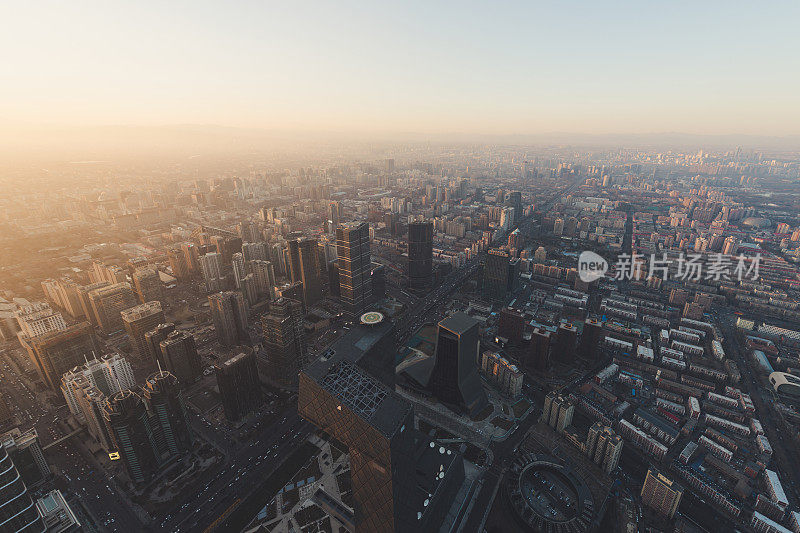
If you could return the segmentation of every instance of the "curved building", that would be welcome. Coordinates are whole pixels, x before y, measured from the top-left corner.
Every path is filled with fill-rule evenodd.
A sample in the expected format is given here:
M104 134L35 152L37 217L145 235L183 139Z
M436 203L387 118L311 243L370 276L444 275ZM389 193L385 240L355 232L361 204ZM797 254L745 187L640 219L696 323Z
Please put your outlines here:
M580 533L591 531L595 525L595 514L594 504L590 489L582 478L570 468L561 464L553 457L528 453L517 458L506 475L503 486L504 494L508 500L523 531L565 531Z
M0 531L14 533L35 533L44 532L46 528L40 517L35 504L29 494L26 486L4 446L0 443Z
M770 384L778 395L800 400L800 378L792 374L781 372L772 372L769 377Z

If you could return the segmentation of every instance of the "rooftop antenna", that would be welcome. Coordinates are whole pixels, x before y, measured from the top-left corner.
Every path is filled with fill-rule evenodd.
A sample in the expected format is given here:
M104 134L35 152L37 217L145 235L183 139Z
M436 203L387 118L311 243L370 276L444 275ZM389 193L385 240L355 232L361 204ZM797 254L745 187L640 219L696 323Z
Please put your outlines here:
M88 358L86 353L84 351L84 358L87 365L88 365ZM93 354L95 353L93 352L92 352Z
M157 364L159 371L159 377L163 372L160 364L160 360L157 360Z

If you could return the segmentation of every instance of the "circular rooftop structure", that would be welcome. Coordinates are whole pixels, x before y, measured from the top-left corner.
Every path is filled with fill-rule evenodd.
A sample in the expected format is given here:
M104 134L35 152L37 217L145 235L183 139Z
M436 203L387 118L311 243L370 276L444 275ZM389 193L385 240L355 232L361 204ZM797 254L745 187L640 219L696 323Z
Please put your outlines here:
M379 324L383 321L385 317L382 313L375 311L370 311L361 315L360 320L361 323L369 326Z
M577 473L554 458L546 455L526 454L517 458L507 474L504 483L504 492L509 501L519 523L526 531L547 531L552 530L571 531L576 533L587 532L592 528L595 515L594 505L590 490L584 481Z
M748 217L743 220L742 224L745 226L758 229L762 229L770 227L772 223L770 219L761 217Z

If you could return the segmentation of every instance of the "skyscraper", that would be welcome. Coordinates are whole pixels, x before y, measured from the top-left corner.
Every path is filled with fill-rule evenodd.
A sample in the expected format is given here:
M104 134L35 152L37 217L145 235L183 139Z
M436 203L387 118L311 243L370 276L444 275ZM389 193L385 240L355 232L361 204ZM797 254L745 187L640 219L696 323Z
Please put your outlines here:
M104 408L104 417L109 429L113 443L120 456L129 476L134 483L141 484L151 479L156 473L161 463L145 404L141 396L132 390L125 390L117 393L107 399Z
M463 460L458 454L448 452L414 429L413 409L410 403L381 381L369 374L367 368L374 365L361 361L384 354L360 348L377 335L390 331L391 325L379 322L373 326L360 325L346 335L348 342L337 342L330 357L318 359L299 375L298 413L349 448L356 533L379 531L383 532L438 531L464 477Z
M126 331L127 331L133 350L134 355L141 359L146 359L148 355L148 350L145 337L146 333L157 327L160 324L164 323L165 318L160 301L150 301L148 302L128 309L121 312L121 317Z
M294 300L281 297L272 302L269 313L262 317L262 324L266 361L267 377L274 382L282 386L288 387L296 385L298 372L305 365L306 355L306 345L302 322L303 315L300 303Z
M528 370L546 371L549 365L550 355L551 332L538 328L534 328L531 335L531 339L528 352L525 358L524 367Z
M230 291L215 294L208 296L213 323L219 339L224 346L233 346L241 343L246 339L247 315L247 308L241 293Z
M497 301L504 301L513 286L515 272L512 265L510 256L506 251L497 249L488 250L484 273L483 289L486 298Z
M372 300L371 291L370 275L371 269L369 227L366 222L346 224L336 228L340 297L346 314L350 320L355 320L365 311Z
M202 364L196 346L193 335L186 331L172 331L165 339L160 342L160 349L162 356L162 369L167 371L174 375L182 384L188 384L196 381L202 371Z
M151 416L151 423L156 447L162 456L168 454L172 457L179 456L191 450L193 439L187 412L182 395L182 390L177 377L168 371L160 371L150 375L147 379L143 390L143 394L149 408Z
M603 324L596 319L590 318L585 320L578 350L580 357L589 361L595 362L599 353L601 338L602 340Z
M224 411L227 420L233 422L239 421L248 414L259 408L262 402L262 397L255 353L248 347L241 347L241 351L233 357L215 366L215 372Z
M408 225L408 267L409 285L412 290L423 292L431 288L432 283L432 264L433 226L432 222L413 222Z
M253 260L249 263L250 271L254 277L255 289L259 297L265 297L269 299L274 299L275 275L273 266L270 261L260 260Z
M161 323L153 329L145 333L145 344L147 351L149 357L154 364L159 363L164 367L166 367L166 363L163 359L160 344L171 333L175 330L175 325L172 323Z
M575 357L577 336L577 329L573 324L566 322L560 324L557 333L555 343L553 350L553 356L556 361L563 364L569 364L573 362Z
M427 386L443 403L463 409L472 415L485 407L488 401L480 380L477 368L478 362L479 340L478 321L463 313L456 313L439 322L434 366Z
M186 252L180 248L175 247L168 250L167 253L168 261L174 277L181 281L188 279L190 275L190 269L187 260Z
M61 381L61 389L70 410L79 420L83 420L82 411L77 401L76 391L80 388L87 386L95 387L105 395L110 396L121 390L132 388L136 385L132 368L129 362L119 354L108 354L99 359L91 359L63 374Z
M23 432L18 428L14 428L0 436L0 443L6 450L27 487L32 488L38 486L51 477L52 473L43 453L36 428L31 428Z
M88 295L93 310L98 322L98 326L105 334L109 335L122 330L124 326L121 314L122 311L135 307L138 303L129 283L122 282L92 290Z
M63 374L73 368L85 362L98 348L91 325L86 322L81 322L62 331L54 331L29 339L27 348L32 361L33 361L42 380L51 390L58 390Z
M213 292L221 290L224 286L224 279L222 271L222 256L217 253L208 253L200 257L200 265L207 292Z
M642 504L652 509L661 515L669 518L673 517L677 509L683 494L683 487L668 478L652 466L648 471L641 493Z
M319 260L317 239L301 238L287 242L288 246L290 261L291 278L293 282L302 281L303 285L303 297L306 308L318 303L322 297L322 275Z
M157 270L149 267L136 269L132 276L134 287L140 302L144 303L152 301L161 301L163 298L163 285L161 281Z
M0 531L19 533L41 533L45 532L45 526L40 517L36 507L21 476L15 466L4 445L0 442Z

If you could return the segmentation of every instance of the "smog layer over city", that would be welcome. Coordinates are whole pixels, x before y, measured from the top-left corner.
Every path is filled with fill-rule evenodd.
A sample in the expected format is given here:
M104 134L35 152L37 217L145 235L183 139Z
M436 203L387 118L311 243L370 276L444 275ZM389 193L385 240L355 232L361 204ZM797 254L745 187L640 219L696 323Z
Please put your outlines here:
M0 74L0 533L374 533L581 533L694 532L800 533L800 21L799 3L456 2L99 2L11 1L0 7L2 62Z

